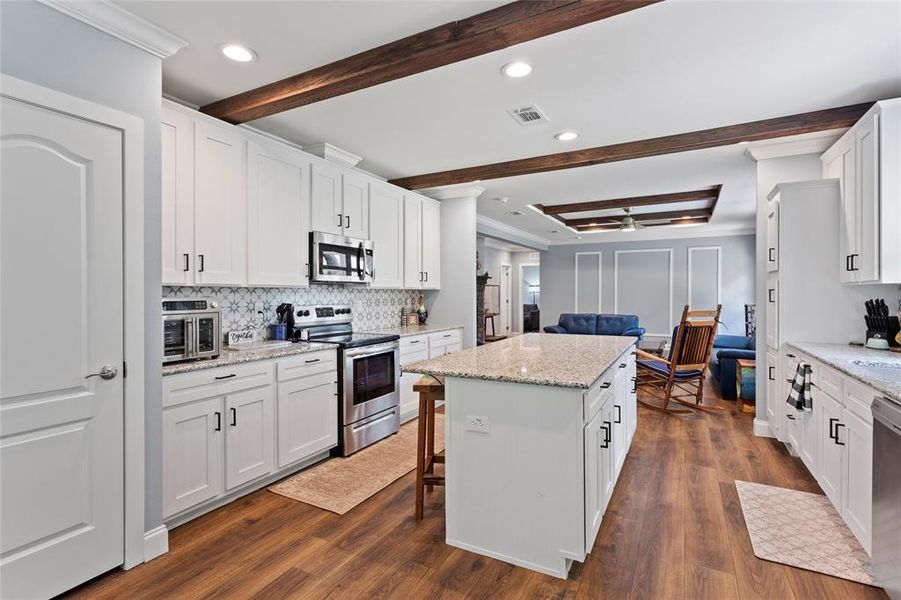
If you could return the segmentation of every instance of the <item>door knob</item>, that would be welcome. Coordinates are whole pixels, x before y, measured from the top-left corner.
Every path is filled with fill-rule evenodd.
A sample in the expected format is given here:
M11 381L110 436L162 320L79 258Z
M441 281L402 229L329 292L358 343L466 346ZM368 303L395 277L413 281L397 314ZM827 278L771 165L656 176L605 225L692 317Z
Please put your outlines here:
M109 380L115 378L118 373L118 369L113 366L109 365L105 365L100 368L99 372L87 375L84 379L88 379L92 377L99 377L105 380Z

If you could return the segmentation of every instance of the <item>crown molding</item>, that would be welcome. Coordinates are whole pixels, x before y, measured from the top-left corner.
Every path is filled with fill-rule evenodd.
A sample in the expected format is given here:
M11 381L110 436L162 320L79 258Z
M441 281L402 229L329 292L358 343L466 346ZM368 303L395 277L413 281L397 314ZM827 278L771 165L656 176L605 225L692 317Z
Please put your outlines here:
M745 156L751 160L756 161L809 154L820 154L832 146L837 139L848 129L842 128L782 138L750 143L745 150Z
M752 235L756 234L756 228L742 225L724 225L698 224L697 225L669 226L649 228L634 232L622 232L615 230L589 234L581 234L581 239L560 240L551 242L550 246L597 245L611 243L642 242L646 241L691 239L698 238L713 238Z
M335 146L326 142L319 143L303 146L303 150L326 160L339 163L347 166L354 167L363 160L362 157Z
M485 188L481 186L468 183L415 190L419 193L439 201L444 200L460 198L478 198L481 194L485 192Z
M43 4L162 59L169 57L182 48L188 45L187 41L140 17L107 0L87 0L83 1L67 0L37 0Z
M536 249L545 250L552 243L550 240L490 218L481 214L477 214L477 231L485 235L489 235L508 242L512 244L535 247Z

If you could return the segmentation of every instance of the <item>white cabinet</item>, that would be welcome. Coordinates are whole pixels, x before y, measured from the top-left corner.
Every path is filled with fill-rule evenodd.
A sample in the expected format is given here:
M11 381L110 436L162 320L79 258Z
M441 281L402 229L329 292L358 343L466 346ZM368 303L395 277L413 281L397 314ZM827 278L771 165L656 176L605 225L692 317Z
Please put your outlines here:
M458 351L462 349L462 336L460 328L452 330L444 331L429 334L429 357L434 358L445 355L445 354Z
M401 188L382 182L372 182L370 185L369 212L370 239L374 242L374 276L371 287L376 288L404 288L404 195Z
M843 389L843 404L842 421L836 426L836 434L839 444L843 443L844 459L842 498L842 515L852 531L867 551L871 552L872 530L872 500L873 434L872 415L870 408L875 392L855 381L845 379Z
M246 237L245 168L245 140L233 129L214 126L206 122L194 121L194 225L195 285L243 285L246 281Z
M162 224L161 232L162 250L162 285L187 286L194 284L194 247L193 156L193 122L188 115L164 107L161 113L162 151L162 206L161 210Z
M402 420L407 420L418 415L419 403L419 394L413 391L413 386L422 375L414 373L402 373L399 384L400 388L400 415ZM428 342L428 336L421 336L409 337L401 339L400 360L402 366L430 358L430 352Z
M624 463L628 449L629 435L627 422L628 418L628 409L630 390L627 374L628 361L624 361L618 364L613 386L611 417L612 415L611 440L610 444L613 457L613 471L618 477Z
M312 163L311 186L311 198L312 230L364 239L369 238L369 185L368 178L361 174L318 160Z
M767 349L765 365L766 367L765 377L766 405L767 419L773 434L778 439L783 439L781 428L781 421L778 415L779 377L779 357L777 352L771 349Z
M627 446L630 445L635 433L637 429L637 389L636 360L634 352L629 355L627 371L628 382L627 403L627 422L628 442Z
M404 200L404 287L410 289L440 289L440 208L438 202L413 193L407 193Z
M588 553L592 548L601 525L605 510L604 499L607 476L605 469L608 463L606 456L606 435L605 430L602 426L603 416L600 411L588 422L583 432L585 480L584 488L585 502L585 548Z
M778 271L778 256L779 246L778 242L779 230L779 225L778 221L779 215L779 202L771 199L768 203L767 213L766 258L766 266L767 272Z
M600 446L601 454L599 459L601 478L601 488L603 493L602 504L604 512L609 504L617 480L618 472L616 466L616 457L615 453L617 432L614 428L615 417L613 400L616 396L611 394L611 400L603 405L598 414L601 418L601 427L604 438Z
M820 426L819 465L816 473L818 482L826 495L837 509L841 512L842 500L842 487L845 460L842 446L835 439L836 425L842 421L842 405L836 400L825 394L818 394L820 409Z
M309 230L309 162L303 152L278 144L263 145L249 142L247 154L248 285L257 286L308 286L308 256L309 240L306 234Z
M300 378L278 384L277 402L278 420L278 468L284 467L322 451L336 446L338 442L337 391L336 372L329 372Z
M169 516L219 496L224 490L222 464L223 451L222 440L224 423L222 397L214 397L163 411L162 424L163 454L163 517Z
M765 311L766 321L766 344L769 348L778 349L779 345L779 279L777 275L772 274L767 276L766 285L766 307Z
M901 98L877 103L822 156L824 178L839 178L842 195L839 267L841 281L849 283L901 283L901 240L896 233L901 227L901 178L897 166L901 161Z
M226 489L230 490L271 472L274 468L274 451L272 442L274 435L273 402L273 385L261 387L230 394L225 398L226 416L228 421L226 429L226 475Z

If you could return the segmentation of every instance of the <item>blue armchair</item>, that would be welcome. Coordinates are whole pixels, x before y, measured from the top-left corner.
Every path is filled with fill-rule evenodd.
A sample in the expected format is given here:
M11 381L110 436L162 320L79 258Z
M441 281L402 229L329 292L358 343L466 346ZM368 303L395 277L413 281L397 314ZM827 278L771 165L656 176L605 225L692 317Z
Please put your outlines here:
M709 367L710 372L717 381L721 397L732 400L736 399L736 371L738 359L756 359L755 342L751 337L728 335L716 335Z
M594 335L631 336L641 339L646 330L639 326L639 318L635 315L600 314L588 313L562 313L559 318L558 325L544 327L545 333Z

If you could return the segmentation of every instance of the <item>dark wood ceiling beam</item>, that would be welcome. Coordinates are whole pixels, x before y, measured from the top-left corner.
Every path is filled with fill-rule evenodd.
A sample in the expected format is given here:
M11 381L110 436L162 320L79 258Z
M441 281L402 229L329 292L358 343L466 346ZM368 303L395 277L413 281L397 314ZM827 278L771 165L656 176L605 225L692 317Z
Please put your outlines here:
M667 211L648 213L631 213L631 215L636 222L642 222L656 220L675 220L687 218L708 217L712 215L710 207L700 209ZM574 227L590 226L593 224L603 224L612 221L620 221L626 214L590 218L565 219L565 224Z
M714 128L698 131L547 155L395 179L391 183L410 189L419 189L574 168L735 144L850 127L872 106L873 102L859 104Z
M710 219L709 217L696 217L689 220L672 222L673 221L658 223L641 223L646 227L660 227L673 226L680 223L691 224L708 223ZM586 226L576 228L578 233L588 233L604 231L618 230L621 224L605 224L592 227Z
M624 208L633 208L642 206L712 200L719 196L720 186L715 186L705 189L674 193L670 193L605 200L555 205L535 205L546 214L562 214Z
M326 65L204 106L200 111L233 123L243 123L447 65L607 18L661 1L657 0L519 0L472 17L436 27Z

